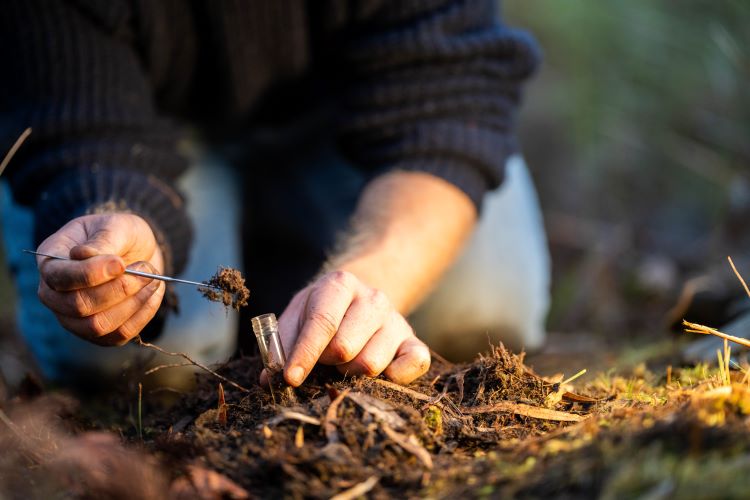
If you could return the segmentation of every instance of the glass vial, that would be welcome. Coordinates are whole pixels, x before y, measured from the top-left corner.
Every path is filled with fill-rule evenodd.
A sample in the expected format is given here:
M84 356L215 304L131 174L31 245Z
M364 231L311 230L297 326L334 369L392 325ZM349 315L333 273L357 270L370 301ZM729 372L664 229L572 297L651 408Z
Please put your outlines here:
M251 319L252 328L255 334L263 364L270 376L282 371L286 361L284 350L279 335L277 319L275 315L271 313L258 316Z
M293 389L284 382L283 371L286 361L284 350L280 338L276 316L272 314L264 314L251 319L252 327L256 337L263 364L268 373L269 387L273 401L285 406L290 406L297 403L297 399Z

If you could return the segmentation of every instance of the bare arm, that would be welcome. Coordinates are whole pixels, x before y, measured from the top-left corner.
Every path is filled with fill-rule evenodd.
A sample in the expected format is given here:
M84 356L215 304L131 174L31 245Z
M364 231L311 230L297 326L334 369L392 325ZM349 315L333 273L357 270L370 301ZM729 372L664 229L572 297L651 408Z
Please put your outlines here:
M345 374L374 376L382 373L398 383L407 383L427 372L430 361L429 350L415 335L403 317L422 300L460 251L475 222L476 210L470 199L456 187L430 174L415 172L392 172L376 179L367 186L360 200L350 232L339 249L324 266L325 274L296 295L280 318L280 329L286 350L291 353L285 372L286 380L293 385L299 385L317 362L334 365Z
M382 290L401 314L407 315L424 299L460 252L476 221L476 209L467 196L453 185L437 177L422 172L394 172L375 179L364 192L354 218L352 230L339 251L326 263L326 269L349 271L369 286Z

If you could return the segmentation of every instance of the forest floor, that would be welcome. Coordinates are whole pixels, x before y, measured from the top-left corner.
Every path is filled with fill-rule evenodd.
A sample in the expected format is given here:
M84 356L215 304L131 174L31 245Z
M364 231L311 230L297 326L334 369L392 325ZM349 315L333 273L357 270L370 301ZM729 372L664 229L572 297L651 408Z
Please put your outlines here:
M560 375L542 377L524 363L524 358L496 345L470 364L452 364L436 357L429 373L406 388L381 379L343 378L334 371L319 369L292 395L285 391L271 393L256 385L261 367L258 357L243 357L216 369L224 381L209 373L200 373L195 387L166 406L154 391L128 384L105 395L73 396L41 391L29 381L18 396L0 405L0 497L173 498L385 498L389 497L666 498L745 497L750 486L750 388L746 368L723 361L721 367L675 365L674 341L591 356L570 355L567 360L589 370L586 376L567 381Z

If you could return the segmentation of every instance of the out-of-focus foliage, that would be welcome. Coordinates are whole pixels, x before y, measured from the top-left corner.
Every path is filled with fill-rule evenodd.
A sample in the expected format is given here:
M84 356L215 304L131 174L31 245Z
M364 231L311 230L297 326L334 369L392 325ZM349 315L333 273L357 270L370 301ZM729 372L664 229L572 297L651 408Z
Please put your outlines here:
M558 297L568 306L576 300L560 290L568 269L577 273L584 271L587 256L609 247L610 260L617 261L613 286L626 288L644 260L669 259L680 278L723 259L727 253L750 252L750 238L743 237L750 227L750 185L748 174L750 151L750 3L743 0L714 1L704 0L678 1L618 0L605 2L578 0L506 0L503 4L506 23L532 31L545 52L542 69L527 90L521 121L523 148L538 183L558 269ZM574 258L571 268L568 249L577 245L584 258ZM602 282L589 283L601 293ZM577 282L585 288L585 278Z

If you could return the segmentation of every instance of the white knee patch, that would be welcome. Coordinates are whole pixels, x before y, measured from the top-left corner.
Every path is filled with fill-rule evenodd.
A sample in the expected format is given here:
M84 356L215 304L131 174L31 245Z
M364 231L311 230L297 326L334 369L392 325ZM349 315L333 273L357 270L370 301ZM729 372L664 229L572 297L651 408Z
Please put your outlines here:
M472 358L478 351L486 350L489 341L501 341L514 349L536 350L543 344L545 337L544 325L549 305L550 261L541 214L534 186L523 160L519 157L512 157L508 162L505 182L498 190L488 193L485 198L481 217L473 235L462 255L444 277L434 291L410 319L418 335L438 351L456 359Z

